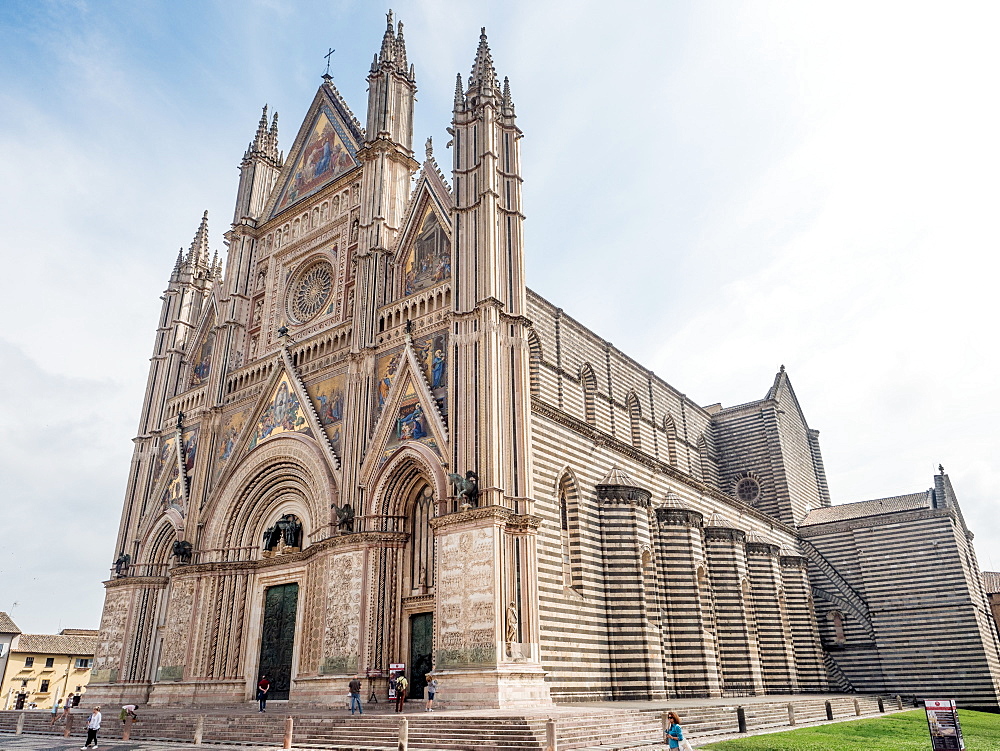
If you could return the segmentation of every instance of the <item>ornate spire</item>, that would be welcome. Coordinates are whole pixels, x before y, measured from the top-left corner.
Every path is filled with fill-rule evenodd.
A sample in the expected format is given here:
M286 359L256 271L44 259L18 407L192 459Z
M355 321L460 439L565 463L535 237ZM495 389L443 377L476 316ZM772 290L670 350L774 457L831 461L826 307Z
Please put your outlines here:
M387 15L387 28L384 35L381 48L378 59L379 63L395 63L396 49L396 43L393 25L393 16L391 8Z
M514 113L514 106L512 100L509 81L509 78L505 76L503 83L502 104L502 108L506 114L513 115Z
M267 149L268 135L268 105L265 103L258 125L252 146L252 150L264 153Z
M465 97L460 72L456 76L456 86L454 104L454 109L457 111L464 109L465 103Z
M208 211L205 210L199 226L196 232L188 253L187 261L193 265L207 265L209 260L208 219Z
M406 49L403 31L403 24L400 20L397 27L396 44L396 63L398 68L401 73L406 74L408 65Z
M279 161L278 150L278 113L274 111L271 126L268 135L268 156L275 161Z
M479 44L469 82L470 89L479 86L482 94L497 87L497 77L486 35L486 29L482 26Z

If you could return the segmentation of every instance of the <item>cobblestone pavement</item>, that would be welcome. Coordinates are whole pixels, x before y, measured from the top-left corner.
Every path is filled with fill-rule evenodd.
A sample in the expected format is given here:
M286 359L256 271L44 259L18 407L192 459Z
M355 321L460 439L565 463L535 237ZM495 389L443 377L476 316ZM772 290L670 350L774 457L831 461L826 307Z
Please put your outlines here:
M275 746L226 745L212 743L197 747L190 743L108 740L99 739L99 749L107 751L189 751L199 748L209 751L261 751L265 749L270 751L281 747ZM18 736L4 733L0 735L0 748L4 751L76 751L82 747L84 739L31 735Z

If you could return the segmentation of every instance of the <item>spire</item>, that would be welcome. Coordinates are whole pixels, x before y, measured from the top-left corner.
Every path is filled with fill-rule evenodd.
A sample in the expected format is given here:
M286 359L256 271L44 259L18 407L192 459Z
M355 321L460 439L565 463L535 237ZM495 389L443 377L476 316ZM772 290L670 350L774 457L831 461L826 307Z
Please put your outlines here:
M482 26L479 44L469 82L470 89L478 86L484 94L497 87L497 78L486 36L486 29Z
M262 113L252 145L252 150L262 152L266 150L268 137L268 105L265 103Z
M387 28L384 35L381 48L378 59L379 63L394 63L396 55L396 43L393 25L393 16L391 8L387 15Z
M401 73L406 74L408 65L405 42L403 34L403 24L401 20L398 23L396 41L396 63L398 68Z
M208 211L205 210L199 226L196 232L188 253L187 261L194 265L200 265L207 264L209 260L208 217Z
M456 86L454 104L455 112L464 109L465 99L462 82L461 75L459 72L456 76Z
M502 108L507 115L514 115L514 106L512 100L509 81L509 78L505 76L503 83L502 104Z
M279 161L278 152L278 113L274 111L271 126L268 135L268 156L275 161Z

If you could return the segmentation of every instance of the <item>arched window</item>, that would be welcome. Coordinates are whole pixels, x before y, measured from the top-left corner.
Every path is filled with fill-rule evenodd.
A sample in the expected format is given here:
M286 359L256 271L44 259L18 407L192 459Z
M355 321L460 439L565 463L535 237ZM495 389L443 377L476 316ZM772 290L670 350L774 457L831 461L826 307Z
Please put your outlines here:
M429 522L433 515L433 495L430 487L425 485L417 491L410 514L409 523L411 533L408 560L408 578L411 592L425 593L434 586L434 536Z
M540 367L542 356L541 344L536 332L531 329L528 334L529 358L530 392L532 396L540 396Z
M565 484L561 484L559 490L560 529L561 551L563 582L564 586L572 586L572 565L571 548L569 528L569 516L567 492Z
M641 440L641 409L639 400L634 391L630 391L626 398L626 404L629 415L631 431L631 441L633 446L638 449L642 449Z
M560 555L563 585L569 587L582 587L582 570L580 552L579 505L579 496L576 486L568 470L562 476L557 487L560 533Z
M668 414L664 418L663 425L666 436L668 463L672 466L677 466L677 432L675 423L672 415Z
M596 377L592 368L588 362L582 366L580 379L584 390L584 398L585 418L588 424L592 425L596 425L596 401L597 384Z

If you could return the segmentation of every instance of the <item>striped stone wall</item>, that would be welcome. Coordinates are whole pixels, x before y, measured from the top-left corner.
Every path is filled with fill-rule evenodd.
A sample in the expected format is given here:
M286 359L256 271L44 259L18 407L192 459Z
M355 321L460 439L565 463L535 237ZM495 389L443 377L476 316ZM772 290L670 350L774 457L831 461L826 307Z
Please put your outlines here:
M968 535L954 509L926 507L805 526L800 530L809 560L822 637L830 659L857 690L954 697L966 706L996 707L1000 690L1000 651L991 620ZM834 625L839 617L843 623L843 642L838 644Z

